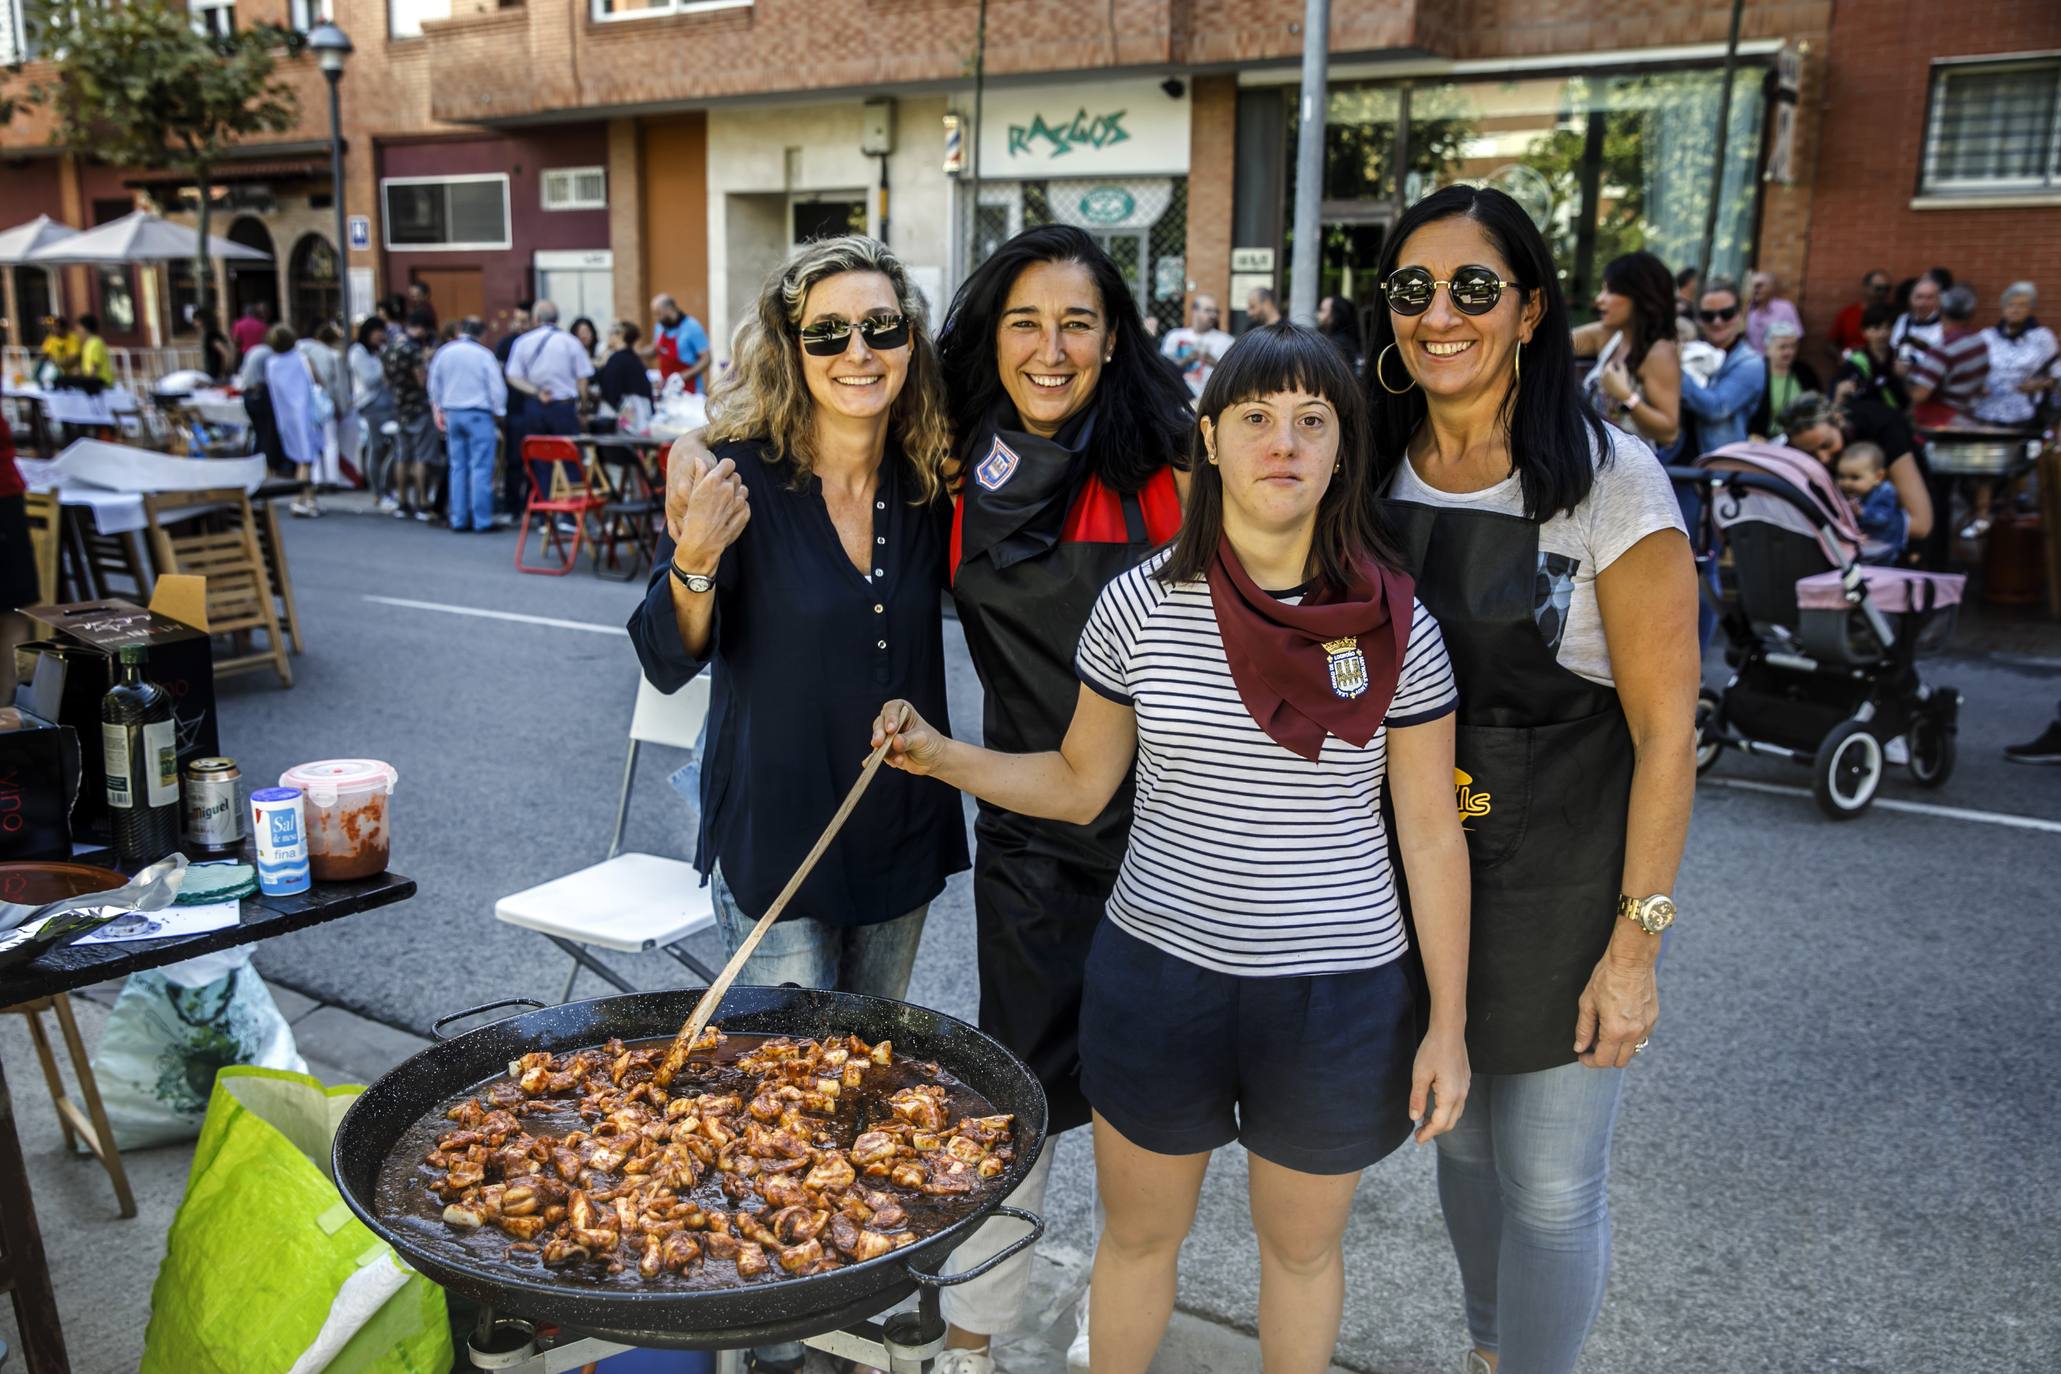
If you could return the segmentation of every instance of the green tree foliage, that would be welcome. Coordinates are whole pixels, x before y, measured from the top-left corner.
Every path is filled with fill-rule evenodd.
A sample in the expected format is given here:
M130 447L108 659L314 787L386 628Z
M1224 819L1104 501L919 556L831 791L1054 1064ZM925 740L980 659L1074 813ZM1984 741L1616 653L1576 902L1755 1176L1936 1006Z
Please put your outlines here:
M84 2L39 6L29 21L38 50L55 58L50 76L31 85L26 99L51 111L54 142L107 164L182 171L193 177L199 192L196 286L201 306L209 304L212 282L209 242L212 171L233 145L247 137L285 131L296 123L297 103L293 91L276 78L277 58L299 50L300 36L277 25L259 24L216 37L197 30L185 5L146 0L115 4Z

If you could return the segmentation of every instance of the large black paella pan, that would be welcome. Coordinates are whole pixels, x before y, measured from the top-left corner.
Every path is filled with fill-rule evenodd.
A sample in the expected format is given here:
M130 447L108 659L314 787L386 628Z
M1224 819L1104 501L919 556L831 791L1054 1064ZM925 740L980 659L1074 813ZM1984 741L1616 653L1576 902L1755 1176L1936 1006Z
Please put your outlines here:
M427 1048L380 1078L349 1108L334 1139L335 1182L350 1209L415 1268L449 1290L492 1305L499 1313L634 1344L697 1348L732 1348L817 1334L881 1313L924 1283L960 1281L972 1274L941 1276L935 1272L1023 1178L1045 1143L1046 1101L1038 1081L1018 1058L973 1026L933 1010L892 1000L798 988L734 987L715 1018L727 1034L773 1034L820 1040L850 1034L871 1042L892 1040L897 1059L927 1059L1015 1120L1014 1156L1004 1174L980 1192L965 1216L887 1256L824 1273L721 1287L651 1291L449 1250L380 1200L380 1180L412 1131L454 1097L506 1072L510 1061L537 1050L561 1054L601 1045L614 1037L629 1042L672 1037L695 1007L701 988L607 997L529 1011L475 1029ZM1026 1213L1002 1209L1034 1226L1007 1254L1033 1239L1042 1226Z

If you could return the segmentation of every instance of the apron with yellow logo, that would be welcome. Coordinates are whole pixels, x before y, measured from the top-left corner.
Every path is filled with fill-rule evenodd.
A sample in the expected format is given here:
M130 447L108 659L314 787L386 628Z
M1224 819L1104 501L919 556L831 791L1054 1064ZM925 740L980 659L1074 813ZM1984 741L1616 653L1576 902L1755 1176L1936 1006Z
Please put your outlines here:
M1565 603L1553 584L1575 571L1566 560L1539 552L1537 522L1520 516L1391 500L1388 504L1419 598L1442 628L1458 691L1456 799L1471 854L1472 916L1468 995L1468 1047L1474 1072L1529 1073L1572 1062L1578 999L1612 935L1622 874L1634 750L1616 691L1562 667L1555 656Z

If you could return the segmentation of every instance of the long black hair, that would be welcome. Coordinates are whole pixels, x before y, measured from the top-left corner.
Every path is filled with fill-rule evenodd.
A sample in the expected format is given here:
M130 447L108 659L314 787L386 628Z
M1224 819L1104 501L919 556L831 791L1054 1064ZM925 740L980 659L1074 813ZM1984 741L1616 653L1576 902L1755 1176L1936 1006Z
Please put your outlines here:
M1337 416L1339 439L1338 466L1319 504L1311 552L1318 573L1335 587L1348 586L1353 565L1370 557L1393 569L1401 567L1401 556L1375 496L1372 439L1365 396L1336 344L1325 333L1284 320L1243 334L1214 368L1198 402L1198 413L1220 434L1223 413L1234 406L1271 394L1298 391L1328 400ZM1223 526L1223 494L1220 468L1211 462L1198 423L1192 441L1189 489L1180 533L1156 576L1168 583L1192 582L1204 576L1216 556Z
M1028 229L1004 243L962 283L952 302L937 340L956 443L962 462L996 409L1006 398L997 363L996 334L1012 287L1023 270L1038 263L1078 263L1090 273L1100 293L1103 313L1113 332L1113 352L1088 403L1097 409L1089 454L1095 474L1109 487L1124 493L1139 491L1161 467L1182 463L1192 425L1188 395L1182 381L1159 361L1128 286L1108 254L1083 230L1061 224Z
M1377 277L1384 282L1397 268L1400 251L1419 227L1462 215L1475 221L1503 257L1522 299L1537 294L1543 309L1530 342L1520 346L1521 379L1503 413L1513 466L1520 479L1526 513L1538 521L1576 508L1592 489L1597 452L1607 461L1611 446L1602 421L1584 401L1575 380L1569 320L1548 247L1529 215L1505 192L1457 184L1432 193L1407 209L1387 239ZM1428 410L1422 390L1413 385L1400 397L1380 388L1378 365L1395 336L1390 310L1375 309L1362 381L1371 402L1377 489L1385 490Z
M1676 301L1671 276L1661 259L1648 252L1636 251L1612 259L1602 271L1606 289L1630 302L1636 328L1633 335L1637 347L1624 358L1627 369L1635 375L1654 342L1675 339Z

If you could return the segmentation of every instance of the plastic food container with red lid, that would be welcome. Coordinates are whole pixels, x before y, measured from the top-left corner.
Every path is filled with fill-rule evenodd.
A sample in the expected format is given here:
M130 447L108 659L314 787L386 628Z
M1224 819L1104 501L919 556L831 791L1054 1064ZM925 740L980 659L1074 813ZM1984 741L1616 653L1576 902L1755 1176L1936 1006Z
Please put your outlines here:
M311 875L316 882L350 881L379 875L388 868L391 836L389 802L398 773L385 762L367 759L340 759L310 762L289 769L280 776L279 786L302 789L306 799L306 817Z

